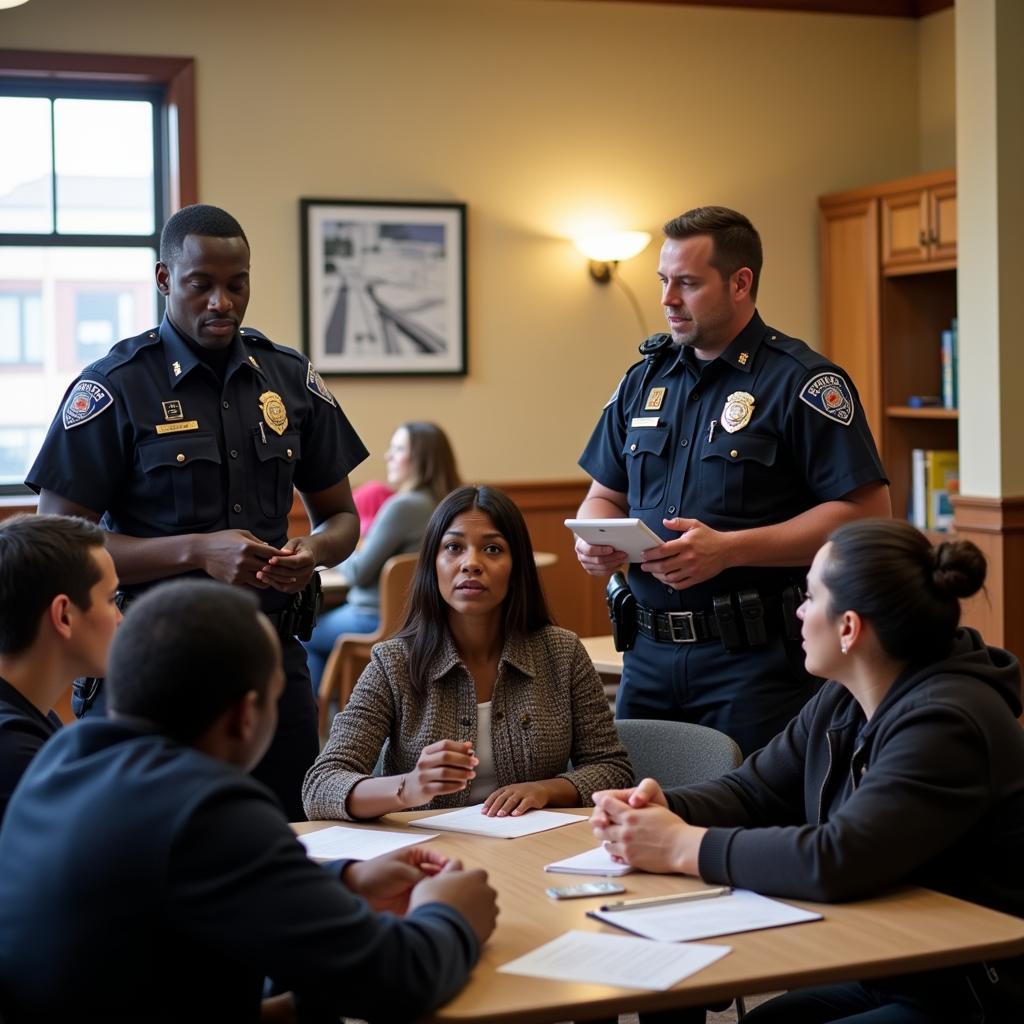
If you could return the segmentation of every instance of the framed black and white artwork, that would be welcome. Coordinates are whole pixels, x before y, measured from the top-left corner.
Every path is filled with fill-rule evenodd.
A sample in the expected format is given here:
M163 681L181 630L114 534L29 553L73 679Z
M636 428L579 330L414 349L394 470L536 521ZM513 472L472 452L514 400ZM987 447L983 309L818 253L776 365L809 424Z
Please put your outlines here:
M466 208L464 203L404 202L304 198L300 200L302 259L304 348L316 369L323 375L462 375L466 373Z

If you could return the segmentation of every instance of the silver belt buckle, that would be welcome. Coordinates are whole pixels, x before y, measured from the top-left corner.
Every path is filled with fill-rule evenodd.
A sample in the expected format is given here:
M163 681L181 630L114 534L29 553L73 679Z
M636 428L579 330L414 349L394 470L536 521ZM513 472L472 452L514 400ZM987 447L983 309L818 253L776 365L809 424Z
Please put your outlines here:
M693 643L697 641L693 618L693 612L689 611L682 612L667 612L672 642L677 643ZM681 630L685 630L687 635L680 635Z

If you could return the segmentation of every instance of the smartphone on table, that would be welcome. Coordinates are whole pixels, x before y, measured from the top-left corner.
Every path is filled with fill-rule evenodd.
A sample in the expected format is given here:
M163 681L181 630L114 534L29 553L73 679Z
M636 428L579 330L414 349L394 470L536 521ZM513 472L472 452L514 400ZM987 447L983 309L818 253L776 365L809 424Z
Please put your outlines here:
M590 882L567 886L545 888L545 892L549 898L557 900L609 895L621 893L626 891L622 884L606 881L600 882Z

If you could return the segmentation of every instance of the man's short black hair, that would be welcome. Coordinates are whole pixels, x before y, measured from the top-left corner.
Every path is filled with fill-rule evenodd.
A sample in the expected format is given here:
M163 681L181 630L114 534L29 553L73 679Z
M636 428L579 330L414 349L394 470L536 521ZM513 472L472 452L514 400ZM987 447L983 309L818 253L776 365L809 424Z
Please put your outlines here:
M161 233L159 259L165 266L171 266L181 255L185 238L190 235L223 238L241 238L248 248L249 243L243 230L237 220L223 209L210 205L197 204L185 207L170 217L165 224Z
M81 518L52 515L17 515L0 523L0 654L11 655L27 650L36 639L44 612L56 596L66 594L75 605L86 612L91 606L90 592L103 576L90 551L105 546L105 532L93 523Z
M255 691L266 700L275 666L280 663L280 653L267 629L257 599L245 590L213 581L181 580L160 584L130 606L110 648L106 682L111 711L152 721L163 734L187 745L199 738L225 710L238 702L249 691Z

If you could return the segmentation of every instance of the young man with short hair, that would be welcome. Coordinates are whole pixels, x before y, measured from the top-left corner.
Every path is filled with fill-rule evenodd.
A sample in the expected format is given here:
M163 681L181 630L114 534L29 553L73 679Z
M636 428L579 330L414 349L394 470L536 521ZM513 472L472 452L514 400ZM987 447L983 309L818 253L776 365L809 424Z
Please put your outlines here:
M52 707L77 676L103 676L108 649L121 616L114 599L119 581L112 560L104 546L105 532L83 519L45 515L14 516L0 523L0 821L13 791L34 755L62 724Z

